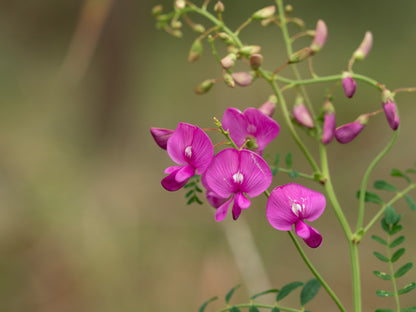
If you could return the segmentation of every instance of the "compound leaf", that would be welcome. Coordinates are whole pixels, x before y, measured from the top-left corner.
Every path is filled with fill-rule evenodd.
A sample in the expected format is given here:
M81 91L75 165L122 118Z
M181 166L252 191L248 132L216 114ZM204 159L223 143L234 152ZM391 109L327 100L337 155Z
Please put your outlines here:
M304 286L301 292L300 297L301 304L302 308L304 306L315 297L319 290L321 286L321 283L316 279L310 279Z

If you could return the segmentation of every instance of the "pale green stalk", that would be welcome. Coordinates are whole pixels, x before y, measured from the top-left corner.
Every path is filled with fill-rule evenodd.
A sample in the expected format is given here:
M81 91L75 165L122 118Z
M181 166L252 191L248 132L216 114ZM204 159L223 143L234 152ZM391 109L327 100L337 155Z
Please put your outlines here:
M389 263L389 267L391 279L393 285L394 297L395 297L396 309L397 312L400 312L400 302L398 292L395 275L394 274L393 265L391 259L391 253L389 245L390 245L391 241L391 237L392 236L388 235L387 242L387 247L386 245L387 252L387 256L389 260L388 263Z

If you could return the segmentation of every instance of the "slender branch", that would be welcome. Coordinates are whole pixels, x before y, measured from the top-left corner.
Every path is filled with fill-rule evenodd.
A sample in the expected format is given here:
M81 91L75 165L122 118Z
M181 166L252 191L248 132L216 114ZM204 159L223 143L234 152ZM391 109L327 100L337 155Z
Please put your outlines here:
M393 285L394 297L395 297L396 309L397 312L400 312L400 303L396 280L393 267L393 264L391 260L391 251L390 249L391 237L389 233L387 240L387 244L386 248L387 250L387 256L389 260L388 263L389 263L389 267L391 279Z
M299 177L303 177L302 178L314 181L316 181L316 179L314 175L310 175L298 172ZM278 167L278 172L282 172L287 174L291 174L289 173L293 171L289 169L279 168Z
M303 312L303 310L295 309L282 306L278 305L269 305L257 303L250 303L246 304L239 304L231 306L228 307L218 311L219 312L225 312L230 311L233 307L242 308L248 308L254 305L255 306L259 308L274 309L272 308L276 307L283 311L292 312Z

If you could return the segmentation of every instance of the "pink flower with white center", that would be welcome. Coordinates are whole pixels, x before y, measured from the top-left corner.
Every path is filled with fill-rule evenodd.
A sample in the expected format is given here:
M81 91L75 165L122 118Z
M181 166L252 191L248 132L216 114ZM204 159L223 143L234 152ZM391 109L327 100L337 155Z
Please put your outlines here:
M225 217L232 202L234 201L232 211L233 219L237 220L243 209L247 209L251 203L247 196L251 198L259 195L265 191L271 183L272 179L272 174L270 169L266 162L257 154L248 150L225 149L215 156L205 174L205 182L208 186L210 191L217 195L217 198L228 199L216 209L215 220L222 221Z
M207 134L197 126L192 125L185 123L179 123L176 129L169 139L167 145L167 151L172 160L180 166L170 166L164 171L169 175L162 180L161 183L164 188L169 191L175 191L180 189L186 184L190 177L194 176L196 171L200 174L204 173L210 164L214 153L214 149L211 141Z
M291 231L294 224L296 234L302 238L309 247L314 248L319 247L322 242L322 237L318 231L303 221L306 220L311 222L320 217L324 210L326 205L326 200L324 195L298 184L292 183L276 187L271 193L268 200L266 208L266 215L269 222L274 228L283 231Z
M151 131L151 135L152 135L157 145L163 149L167 150L167 144L168 140L173 133L174 131L170 129L158 128L152 127L150 131Z
M243 112L235 108L228 108L224 113L222 123L224 130L228 130L231 138L235 142L237 146L243 146L247 139L249 139L252 146L249 145L254 151L261 155L266 146L279 134L280 127L276 121L263 113L259 109L253 108L248 108Z

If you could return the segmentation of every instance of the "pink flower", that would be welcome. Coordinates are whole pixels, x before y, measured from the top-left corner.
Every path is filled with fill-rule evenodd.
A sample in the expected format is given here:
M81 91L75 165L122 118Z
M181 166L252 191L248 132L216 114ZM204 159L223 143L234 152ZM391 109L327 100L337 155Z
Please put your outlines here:
M225 149L215 156L205 174L205 182L208 187L215 195L217 201L220 198L227 199L222 205L218 206L215 216L217 221L222 221L225 217L232 202L234 201L232 212L234 220L238 219L242 209L247 209L251 203L247 196L251 198L259 195L265 191L272 181L272 174L270 169L266 162L257 154L247 150Z
M266 208L266 215L269 222L274 228L283 231L291 231L294 224L296 234L302 238L309 247L315 248L321 245L322 241L322 237L317 230L305 223L304 220L311 222L317 219L324 211L326 204L326 200L323 194L317 192L295 183L291 183L285 185L276 187L271 193L268 200Z
M207 134L197 126L192 125L185 123L180 123L168 141L167 146L167 151L172 160L180 166L169 166L164 172L169 175L162 180L161 183L164 188L169 191L175 191L180 189L186 184L190 177L194 176L196 171L200 174L204 173L210 164L214 153L214 149L211 141Z
M387 102L383 103L383 107L385 114L385 115L390 126L394 131L397 130L397 129L399 125L399 118L397 113L396 106L394 102L390 100L387 100Z
M362 60L367 57L372 47L373 39L372 33L369 31L367 31L363 40L359 47L354 53L354 58L358 60Z
M296 103L293 109L294 119L301 125L308 128L314 128L314 123L313 119L305 105L301 103Z
M169 129L158 128L152 127L150 130L153 137L157 145L163 149L167 150L167 143L169 138L170 138L174 131Z
M276 104L270 98L269 100L262 104L259 108L260 111L264 114L270 117L274 114Z
M280 127L276 121L264 114L259 109L253 108L247 108L243 113L239 110L235 108L228 108L224 113L222 123L224 130L229 130L230 138L239 146L243 146L247 139L249 139L253 145L252 148L261 155L266 146L279 134Z
M319 51L324 45L327 39L327 33L328 35L327 27L324 21L322 20L318 20L315 32L315 36L311 46L312 51L315 53Z
M335 136L338 142L344 144L348 143L354 139L364 128L367 123L369 118L368 115L361 115L357 120L351 123L346 124L336 128L335 132Z
M329 144L332 140L335 135L336 124L335 113L333 112L326 112L324 116L323 132L322 141L323 144Z
M347 73L344 76L343 80L342 78L342 83L344 90L345 93L348 98L352 98L356 91L356 87L357 87L355 80Z
M227 198L224 198L219 195L216 193L211 189L206 181L206 174L203 174L201 177L201 181L203 185L206 189L206 197L208 201L214 208L218 208L228 200Z
M252 75L246 72L235 72L237 73L232 73L231 75L237 85L244 87L250 85L253 79Z

